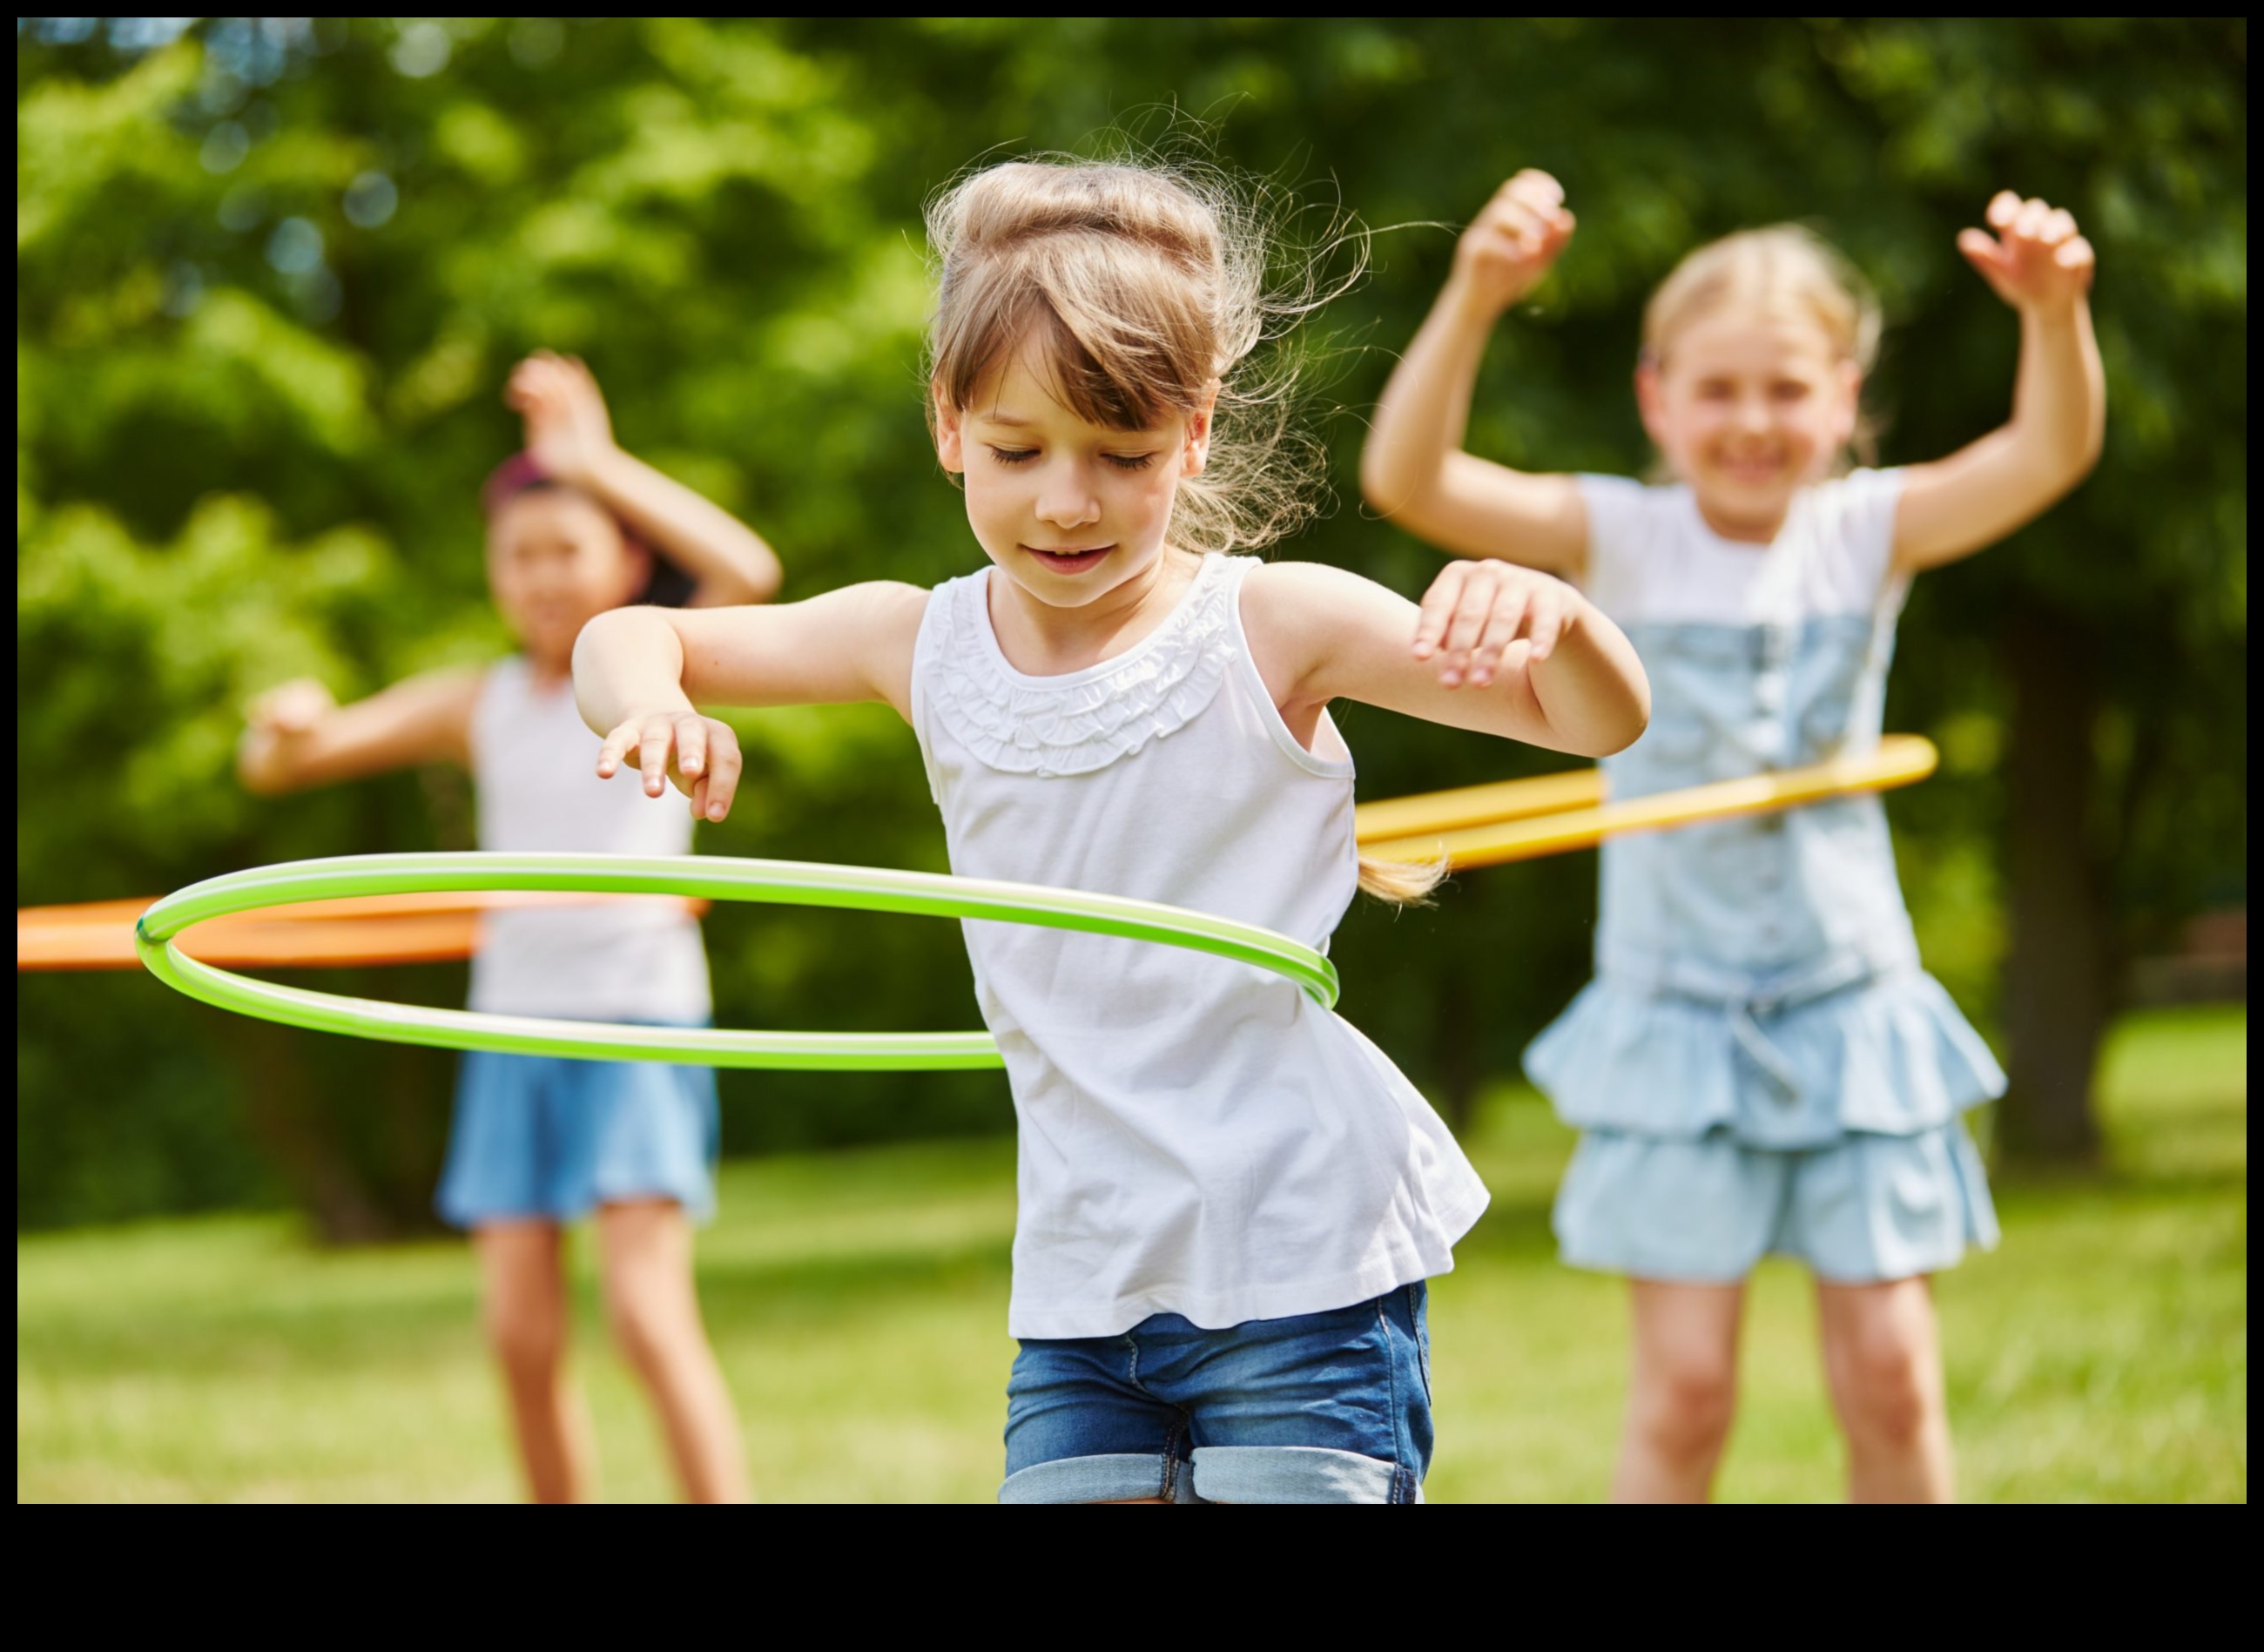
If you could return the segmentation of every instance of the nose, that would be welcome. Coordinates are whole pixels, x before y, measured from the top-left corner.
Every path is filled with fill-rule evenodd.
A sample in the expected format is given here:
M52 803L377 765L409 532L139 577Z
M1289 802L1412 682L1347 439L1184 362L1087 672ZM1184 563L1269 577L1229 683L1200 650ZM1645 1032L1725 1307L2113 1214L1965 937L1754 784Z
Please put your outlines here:
M1765 394L1750 392L1738 397L1733 411L1732 426L1740 433L1760 433L1774 427L1774 411Z
M1082 463L1066 462L1049 467L1034 507L1036 517L1056 528L1074 529L1099 520L1101 505L1086 469Z

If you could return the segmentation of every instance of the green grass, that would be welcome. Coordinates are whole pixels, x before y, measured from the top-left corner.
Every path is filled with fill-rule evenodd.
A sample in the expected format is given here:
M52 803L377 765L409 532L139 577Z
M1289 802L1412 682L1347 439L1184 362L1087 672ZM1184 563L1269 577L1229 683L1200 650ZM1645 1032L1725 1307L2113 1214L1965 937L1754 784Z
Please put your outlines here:
M263 1217L190 1220L18 1240L18 1496L25 1501L494 1499L516 1494L497 1392L474 1329L474 1278L464 1248L453 1242L345 1253L309 1248L289 1221ZM2125 1024L2112 1044L2105 1088L2112 1153L2101 1175L1999 1184L2004 1247L1942 1277L1939 1286L1964 1494L1976 1500L2245 1500L2246 1491L2246 1012L2153 1015ZM773 1500L987 1500L996 1484L1009 1342L1003 1330L1012 1208L1012 1144L979 1141L731 1164L699 1264L710 1322L746 1424L758 1486ZM1488 1107L1470 1144L1496 1201L1433 1295L1440 1451L1428 1490L1436 1502L1595 1498L1604 1487L1622 1395L1626 1328L1620 1285L1556 1266L1547 1232L1547 1203L1570 1138L1527 1093L1505 1091ZM1759 1277L1747 1331L1745 1404L1721 1487L1731 1500L1824 1500L1837 1493L1840 1458L1818 1378L1809 1289L1796 1270L1771 1263ZM657 1439L636 1392L592 1329L583 1347L609 1497L653 1499L669 1492ZM597 1324L584 1267L584 1323Z

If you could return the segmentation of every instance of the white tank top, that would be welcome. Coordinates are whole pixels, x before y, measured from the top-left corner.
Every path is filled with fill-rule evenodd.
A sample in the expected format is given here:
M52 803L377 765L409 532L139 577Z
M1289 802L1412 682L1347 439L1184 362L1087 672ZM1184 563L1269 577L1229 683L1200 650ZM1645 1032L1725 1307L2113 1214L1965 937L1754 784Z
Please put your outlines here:
M539 688L526 659L515 656L490 670L482 684L472 718L472 759L476 785L479 848L490 852L571 852L633 855L682 855L690 851L693 828L687 804L672 788L657 800L644 797L637 772L627 767L607 782L594 774L600 741L581 721L570 680ZM708 971L697 921L673 899L635 898L584 906L497 911L484 915L472 968L468 1005L479 1011L582 1019L682 1022L703 1020L711 1011Z
M1009 1330L1020 1338L1111 1335L1162 1312L1213 1328L1346 1306L1452 1268L1451 1246L1484 1207L1484 1187L1424 1098L1362 1035L1283 979L1258 967L1161 945L991 921L962 924L983 1016L1004 1052L1019 1118L1019 1200ZM913 717L956 872L1163 901L1262 925L1323 950L1356 891L1352 761L1325 715L1309 753L1285 726L1250 658L1237 604L1252 558L1208 557L1171 616L1127 653L1073 674L1032 678L1006 662L988 619L988 570L938 586L926 607L913 666Z

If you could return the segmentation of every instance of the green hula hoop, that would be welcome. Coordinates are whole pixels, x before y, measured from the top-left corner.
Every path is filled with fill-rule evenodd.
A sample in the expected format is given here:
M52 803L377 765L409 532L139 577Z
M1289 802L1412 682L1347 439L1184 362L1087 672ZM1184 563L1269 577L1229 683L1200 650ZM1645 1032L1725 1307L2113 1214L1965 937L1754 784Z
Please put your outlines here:
M310 1030L428 1046L592 1059L635 1059L751 1068L888 1071L991 1068L1003 1061L987 1032L829 1033L655 1027L531 1018L392 1004L256 980L186 957L176 939L194 923L250 910L337 898L452 891L548 891L658 894L1027 923L1182 947L1268 969L1293 981L1324 1008L1337 1001L1339 979L1327 957L1295 940L1258 927L1157 903L1044 886L853 866L704 856L623 857L571 855L407 854L298 861L224 875L181 889L153 904L136 924L135 948L146 969L178 992L230 1011Z

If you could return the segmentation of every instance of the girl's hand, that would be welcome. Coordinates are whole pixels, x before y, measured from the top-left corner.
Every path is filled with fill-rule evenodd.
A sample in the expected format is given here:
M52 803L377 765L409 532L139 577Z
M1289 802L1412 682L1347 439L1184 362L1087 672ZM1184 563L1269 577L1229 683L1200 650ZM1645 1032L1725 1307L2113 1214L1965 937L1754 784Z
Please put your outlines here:
M542 469L556 480L588 489L599 468L615 448L606 404L594 376L579 359L540 350L517 365L505 390L505 403L524 418L526 448Z
M606 736L598 759L597 775L609 780L632 753L635 753L648 797L659 797L671 780L690 797L693 818L720 822L729 811L744 763L735 733L727 724L686 709L631 714Z
M2016 309L2057 309L2072 306L2086 294L2093 277L2096 256L2090 244L2081 236L2071 214L2040 199L2023 199L2009 190L1999 192L1990 202L1985 216L1997 236L1972 228L1959 232L1956 246L2005 302Z
M337 707L334 697L323 683L311 677L288 680L256 696L246 705L246 722L252 731L269 735L293 736L307 734Z
M1440 657L1440 683L1451 689L1465 682L1480 688L1491 683L1507 650L1520 640L1527 645L1532 664L1547 659L1576 621L1581 600L1572 588L1554 577L1499 560L1461 560L1451 562L1434 581L1421 603L1412 648L1418 660Z
M1473 301L1495 314L1518 301L1540 282L1571 239L1575 227L1574 215L1564 208L1563 188L1553 177L1538 170L1523 170L1504 184L1460 238L1455 251L1455 277Z

